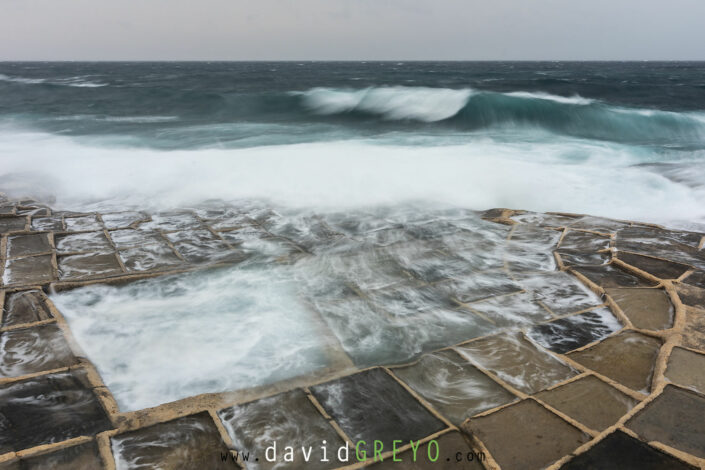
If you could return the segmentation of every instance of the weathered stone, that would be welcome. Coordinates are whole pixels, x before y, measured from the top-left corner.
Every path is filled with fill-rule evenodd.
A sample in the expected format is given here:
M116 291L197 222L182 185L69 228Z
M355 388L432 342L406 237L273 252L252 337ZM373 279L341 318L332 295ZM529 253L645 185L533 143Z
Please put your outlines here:
M24 231L27 223L27 218L23 217L0 217L0 234L7 233L19 232Z
M528 293L520 293L515 294L495 297L482 301L473 303L468 305L471 310L478 312L498 327L513 326L520 324L531 324L552 319L551 313L539 305L534 299L533 295Z
M676 347L672 350L665 375L669 380L681 386L691 388L705 395L705 355L701 354L685 349Z
M111 427L105 412L90 389L85 386L76 373L65 372L42 376L0 386L0 453L25 449L39 445L57 442L81 436L94 435Z
M564 266L599 266L608 264L611 260L611 253L587 253L576 251L560 250L558 253Z
M529 336L535 341L548 349L562 354L584 346L588 344L602 339L623 327L620 323L608 309L602 308L535 326L528 332Z
M701 351L705 351L705 309L687 307L686 310L686 314L685 325L683 331L682 345L690 348L697 349Z
M520 284L535 295L536 299L540 301L556 314L562 315L587 309L601 304L600 299L591 291L573 276L563 272L549 272L545 273L536 273L517 277Z
M675 242L691 246L697 248L703 235L695 232L678 231L648 227L630 227L620 230L617 234L618 243L621 241L636 241L646 243L650 243L657 246L662 245L668 242Z
M98 232L90 232L66 235L56 237L56 243L57 253L62 254L88 252L109 252L113 250L112 246L102 231Z
M123 249L142 246L140 245L157 244L162 244L166 242L159 232L135 229L122 229L109 232L113 242L118 249Z
M571 216L547 213L548 214L531 212L523 212L519 214L511 216L510 219L518 223L535 225L541 227L560 228L568 226L572 223L576 222L578 217L576 216Z
M505 253L505 258L509 269L513 272L538 271L551 271L556 269L556 264L555 259L550 251L543 251L549 249L540 247L532 248L528 248L525 244L517 245L509 241Z
M0 464L0 470L95 470L103 468L103 466L97 446L95 442L89 442L47 453L21 459L8 464Z
M589 428L597 431L601 431L613 425L636 405L637 401L602 381L594 376L590 375L548 391L544 391L537 394L537 398Z
M452 351L443 351L423 356L419 362L413 365L394 369L393 372L424 398L452 423L459 425L467 418L483 411L514 401L516 397L504 389L462 358L456 353Z
M684 305L694 307L705 308L705 288L701 288L690 285L680 283L676 285L676 287L679 297Z
M195 470L228 468L232 469L234 465L212 419L208 413L203 412L118 435L111 439L112 449L117 468L157 468L167 470ZM224 454L228 456L225 460L221 458Z
M412 449L387 458L368 467L373 470L436 470L445 465L455 470L481 470L485 468L481 462L486 460L486 456L480 451L470 446L461 433L457 432L450 432L434 439L437 447L433 443L418 444L415 455ZM373 456L368 453L367 458L373 461ZM400 443L399 447L406 443Z
M650 282L636 276L628 273L612 265L607 265L598 267L586 266L574 267L575 271L581 274L599 286L604 288L615 287L646 287L655 285L655 283Z
M8 255L11 257L16 257L32 255L50 252L52 249L51 245L46 234L33 234L31 235L17 235L8 237Z
M558 246L562 250L586 252L594 252L610 248L610 237L602 236L596 234L585 232L570 230L563 238Z
M474 363L494 373L500 378L517 389L529 394L534 393L574 376L577 372L568 365L546 352L539 349L520 335L516 334L503 334L473 341L459 348L460 353Z
M658 354L661 344L660 340L632 331L625 331L609 338L585 350L569 353L569 357L588 368L606 376L636 391L648 392L651 385L651 379L655 360Z
M2 320L2 326L11 326L21 324L36 322L53 318L44 302L44 296L42 292L35 290L23 291L7 295Z
M337 467L345 464L337 460L337 450L346 444L330 424L319 412L301 389L296 389L275 396L221 410L218 414L233 441L235 451L248 453L253 457L259 454L259 461L247 462L248 468L255 469L288 468L299 468L304 467L314 469ZM273 462L268 462L260 455L275 442L277 443L275 458ZM313 458L306 464L302 449L313 449ZM288 446L293 447L293 462L286 462L284 458ZM326 447L326 453L330 462L321 462L321 446Z
M74 279L84 279L121 274L122 272L120 265L114 253L100 254L91 254L86 254L63 256L58 259L59 276L61 280Z
M627 422L626 426L648 441L657 441L701 458L705 458L705 403L705 396L670 385L668 385L658 397Z
M677 279L690 269L690 266L642 255L624 252L619 252L617 256L622 261L641 270L651 274L661 279Z
M541 406L532 400L526 400L511 405L491 414L477 418L473 418L467 423L463 425L463 429L479 438L502 468L517 470L537 470L545 467L589 441L590 437Z
M589 230L605 233L612 233L618 230L629 226L629 223L604 218L589 216L583 216L569 225L569 228Z
M673 307L668 296L664 290L660 289L638 288L612 288L606 289L606 293L614 300L622 311L629 319L635 327L642 329L655 330L663 330L671 327L673 322Z
M162 213L155 214L150 218L153 220L141 224L139 228L150 230L154 229L166 232L182 230L188 230L202 227L201 221L193 213L187 212L164 212Z
M16 329L0 333L0 377L16 377L43 371L61 368L76 364L77 360L68 345L59 327L55 324L48 324L35 327Z
M462 303L467 303L489 298L495 296L504 295L520 291L522 288L503 271L496 271L485 273L481 276L475 275L454 277L453 279L436 285L437 288L446 292L451 297Z
M66 230L70 232L97 231L103 229L102 225L98 220L96 216L92 215L87 216L69 217L65 217L64 221L66 226Z
M34 231L55 231L60 232L64 230L64 226L62 217L58 216L47 216L45 217L33 217L31 221L31 229Z
M231 248L222 240L216 237L210 232L206 230L194 230L195 231L169 233L167 236L174 245L177 250L188 262L195 263L200 263L217 260L222 257L227 255Z
M110 230L127 228L139 222L148 220L148 216L139 212L129 211L127 212L120 212L104 214L101 217L106 228Z
M695 271L683 280L684 283L700 288L705 289L705 271Z
M577 456L562 466L560 470L601 470L608 469L631 470L696 470L694 467L656 449L620 431L616 431L603 439L587 451Z
M177 266L183 262L165 242L142 245L120 251L119 255L128 271L137 272L165 269L171 268Z
M334 420L338 423L347 436L355 442L361 439L371 444L375 439L381 441L385 450L392 450L392 441L401 440L406 442L423 438L441 430L446 426L411 396L405 389L383 370L377 368L312 387L311 392Z
M54 277L51 255L36 256L7 260L5 270L3 274L3 282L7 285L33 285L46 283L52 281Z

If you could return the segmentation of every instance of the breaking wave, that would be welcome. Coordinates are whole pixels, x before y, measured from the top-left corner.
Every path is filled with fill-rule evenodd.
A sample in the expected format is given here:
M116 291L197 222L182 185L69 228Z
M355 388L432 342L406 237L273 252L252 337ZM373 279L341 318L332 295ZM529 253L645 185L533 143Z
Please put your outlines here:
M539 92L518 91L506 93L480 91L468 88L460 89L413 87L373 87L364 89L314 88L304 92L292 93L300 98L304 109L318 115L345 115L359 118L380 117L385 120L406 120L427 123L440 123L469 130L513 126L538 128L559 134L612 141L654 144L673 143L701 148L705 142L705 115L701 113L685 113L620 107L576 95L568 97Z

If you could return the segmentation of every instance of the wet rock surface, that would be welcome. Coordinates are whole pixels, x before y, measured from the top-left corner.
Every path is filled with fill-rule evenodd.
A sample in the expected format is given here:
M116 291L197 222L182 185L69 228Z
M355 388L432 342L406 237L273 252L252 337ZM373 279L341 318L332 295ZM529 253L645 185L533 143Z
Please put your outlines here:
M94 435L112 427L105 412L93 393L76 373L66 372L38 377L0 385L0 449L4 452L17 451L44 444L58 442L77 437Z
M626 331L615 336L611 336L602 342L583 350L571 353L569 357L588 368L604 375L636 391L648 392L652 382L652 375L657 355L661 344L661 340L631 331Z
M311 387L311 392L331 417L338 422L342 430L355 442L362 440L369 442L380 440L386 450L392 449L394 439L406 442L419 439L433 434L445 428L444 423L434 416L393 378L381 369L372 369L339 380Z
M595 431L602 431L615 423L637 404L637 400L623 393L594 376L588 376L535 395L535 397Z
M489 415L471 419L463 428L480 439L486 446L502 468L519 469L540 469L568 454L589 440L589 436L538 404L532 400L525 400L519 403L509 406Z
M156 468L193 470L227 468L232 468L232 462L221 458L222 455L228 455L228 450L222 441L218 431L211 418L207 413L200 413L115 436L110 440L117 468L151 469Z
M705 464L702 418L705 414L705 260L702 234L580 215L527 213L500 209L479 213L455 209L433 211L399 208L320 214L286 211L249 201L223 203L159 213L134 210L103 213L59 212L32 200L0 199L0 468L234 468L275 468L263 456L270 440L295 447L328 445L330 463L313 458L315 469L357 464L354 445L363 438L371 460L374 440L380 441L382 461L367 460L372 468L484 468L651 468L702 468ZM102 362L96 349L83 342L87 334L108 349L152 327L166 340L179 328L158 329L160 315L176 305L141 293L157 290L184 306L181 349L198 348L199 320L211 308L204 296L183 285L182 272L219 274L224 269L245 286L233 305L255 319L266 309L306 317L309 335L272 316L266 320L287 330L294 341L254 339L245 351L261 351L255 367L209 373L206 360L191 365L199 396L173 394L184 379L151 383L150 406L122 407L164 360L146 354L141 360ZM136 309L151 313L134 317L118 342L107 322L88 307ZM272 282L271 273L284 276L294 295L268 304L242 294ZM302 456L297 449L294 462L279 461L276 468L299 468ZM339 462L334 453L347 442L351 460ZM441 462L429 460L425 450L436 441ZM229 356L250 337L231 337ZM297 361L280 363L282 344ZM409 441L419 441L419 459L414 462ZM234 464L249 449L256 462ZM114 382L122 367L134 381ZM273 377L263 382L255 371L268 369ZM79 305L87 311L83 318L68 311ZM217 379L225 373L238 378L237 384ZM313 337L325 338L325 343L300 343ZM465 459L451 462L459 451ZM597 434L613 426L607 436Z
M609 468L628 470L655 470L668 469L679 470L694 469L697 468L656 449L620 431L616 431L608 436L584 453L577 456L561 467L561 470L597 470Z

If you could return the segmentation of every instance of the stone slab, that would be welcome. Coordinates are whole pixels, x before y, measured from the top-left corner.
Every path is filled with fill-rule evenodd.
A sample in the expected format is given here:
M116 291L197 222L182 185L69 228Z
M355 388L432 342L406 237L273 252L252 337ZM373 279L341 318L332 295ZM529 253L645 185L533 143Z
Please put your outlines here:
M526 289L534 294L535 298L545 305L557 315L563 315L587 309L601 304L600 299L574 276L563 272L549 272L545 273L535 273L528 275L518 276L518 282Z
M612 265L604 266L584 266L574 267L575 271L581 274L599 286L604 288L615 287L649 287L656 284L645 280L622 270Z
M569 231L563 238L558 246L558 249L585 252L594 252L610 248L610 237L603 236L591 233L572 230Z
M52 251L52 247L46 234L32 234L28 235L17 235L8 237L8 257L20 257L50 252Z
M3 234L24 231L27 223L27 218L23 217L0 217L0 234Z
M701 308L705 309L705 288L700 288L695 286L682 283L676 285L677 292L682 303L688 306Z
M231 469L236 467L231 460L222 460L221 455L227 454L228 450L221 438L216 427L208 413L204 412L128 432L112 437L111 444L117 469L138 468L172 470L200 470Z
M672 350L665 375L669 380L681 386L694 389L700 393L705 395L705 355L681 348L677 347Z
M65 235L56 237L56 243L57 253L61 254L87 252L110 252L113 248L103 232L89 232Z
M636 328L651 330L662 330L672 327L674 310L667 293L661 289L637 288L611 288L606 290L606 293L614 300L622 311L629 319Z
M336 467L345 464L337 460L337 450L346 444L332 426L318 411L303 390L296 389L275 396L221 410L218 414L233 441L236 451L255 455L262 454L267 447L277 443L275 461L269 462L260 455L259 461L248 462L248 469L305 468L318 469ZM302 448L315 448L315 458L306 463ZM294 448L292 462L285 462L286 445ZM320 462L321 445L326 447L329 462Z
M100 254L91 253L86 254L62 256L58 258L59 277L63 280L72 280L101 277L115 275L123 273L115 253L110 253Z
M9 451L17 451L48 443L57 442L81 436L89 436L110 429L111 425L103 409L93 393L75 372L65 372L42 376L0 386L0 454Z
M66 216L64 220L67 232L74 232L95 231L104 229L102 225L95 215L88 215L87 216L67 217Z
M571 452L590 440L589 436L571 425L532 400L525 400L483 417L473 418L462 427L465 431L478 437L502 468L517 470L537 470L545 467Z
M87 443L61 449L57 451L25 458L6 464L0 464L0 470L98 470L104 468L97 446L95 442L89 442Z
M514 395L507 391L453 351L441 351L436 353L423 356L419 362L410 366L392 369L394 373L425 399L439 412L455 425L459 425L469 417L492 408L509 403L517 399Z
M558 353L563 354L604 338L620 329L622 325L612 313L606 307L534 326L527 334L535 341L546 348Z
M624 252L619 252L617 256L621 260L628 264L653 275L661 279L677 279L692 267L686 265L647 256Z
M31 229L34 231L49 231L60 232L64 230L63 218L59 216L48 216L44 217L32 217L31 224Z
M2 318L2 327L41 321L51 319L52 315L44 302L44 294L40 291L32 290L6 294L4 310Z
M569 353L569 357L588 368L606 376L636 391L648 392L651 385L651 380L654 366L661 344L661 340L632 331L626 331L610 337L591 347L577 352Z
M701 458L705 458L705 396L669 385L667 385L661 394L626 423L626 426L648 441L657 441Z
M3 275L3 283L7 285L33 285L42 284L50 282L54 279L54 273L51 255L42 255L38 256L28 257L8 260Z
M590 375L548 391L544 391L537 394L537 398L593 430L602 431L615 423L636 405L637 401L594 376Z
M691 348L696 349L701 351L705 351L705 309L686 307L685 324L683 331L682 345Z
M383 443L384 449L391 450L393 440L411 441L421 439L445 428L445 424L435 417L386 372L379 368L375 368L330 382L311 387L311 391L327 412L340 426L343 431L355 442L361 439L369 443L378 440Z
M578 374L573 368L546 352L540 349L520 335L510 333L480 339L471 342L458 348L459 352L470 361L495 374L501 379L515 388L528 394L535 393Z
M577 456L562 466L560 470L604 470L608 469L623 470L696 470L694 467L656 449L620 431L616 431L603 439L587 451Z
M14 329L0 333L0 377L16 377L59 368L71 366L78 362L65 339L61 330L56 324L47 324L35 327Z

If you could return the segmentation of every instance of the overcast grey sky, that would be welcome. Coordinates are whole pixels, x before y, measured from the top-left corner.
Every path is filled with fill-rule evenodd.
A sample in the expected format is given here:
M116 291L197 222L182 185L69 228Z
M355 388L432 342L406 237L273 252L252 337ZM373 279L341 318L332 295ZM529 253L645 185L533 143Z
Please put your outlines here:
M705 0L256 0L0 0L0 60L183 60L373 59L501 59L669 59L674 60L705 59Z

